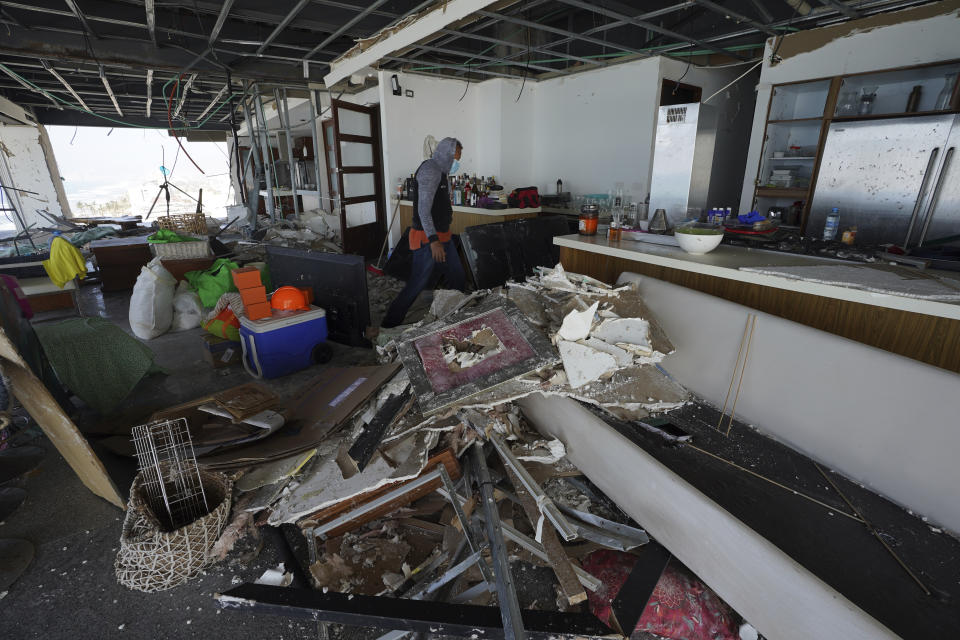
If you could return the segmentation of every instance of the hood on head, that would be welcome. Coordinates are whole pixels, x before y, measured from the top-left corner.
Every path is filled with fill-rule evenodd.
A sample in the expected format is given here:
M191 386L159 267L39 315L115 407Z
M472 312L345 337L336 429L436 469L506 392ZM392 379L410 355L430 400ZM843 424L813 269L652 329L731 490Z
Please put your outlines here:
M438 143L432 155L432 159L439 164L441 168L445 173L449 171L454 159L456 152L456 148L460 143L456 138L450 137L446 137Z

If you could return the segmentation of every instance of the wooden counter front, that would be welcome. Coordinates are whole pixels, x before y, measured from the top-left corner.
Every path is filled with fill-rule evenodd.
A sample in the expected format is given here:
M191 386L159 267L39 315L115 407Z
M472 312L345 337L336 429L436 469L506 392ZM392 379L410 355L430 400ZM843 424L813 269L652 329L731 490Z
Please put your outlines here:
M560 260L565 270L590 276L610 284L614 283L622 272L633 272L689 288L806 325L949 370L960 373L960 320L913 312L887 308L750 283L593 252L560 246Z
M514 209L492 210L468 207L454 207L451 228L452 233L461 234L467 227L513 220L536 217L540 214L540 208L524 209ZM401 231L412 225L413 215L413 205L407 201L401 201L398 216Z

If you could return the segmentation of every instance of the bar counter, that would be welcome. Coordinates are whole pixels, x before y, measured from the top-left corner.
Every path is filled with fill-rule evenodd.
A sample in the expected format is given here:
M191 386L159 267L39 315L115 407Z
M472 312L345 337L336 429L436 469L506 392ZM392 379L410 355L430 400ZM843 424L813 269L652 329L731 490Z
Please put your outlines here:
M706 255L691 255L678 247L625 240L611 243L604 238L567 235L554 238L554 243L560 247L560 259L565 269L611 283L625 270L674 283L950 370L960 372L960 302L927 300L740 270L741 267L774 267L849 264L857 263L765 250L722 245ZM960 274L929 269L924 273L942 277L960 288ZM709 331L709 319L704 318L704 330Z

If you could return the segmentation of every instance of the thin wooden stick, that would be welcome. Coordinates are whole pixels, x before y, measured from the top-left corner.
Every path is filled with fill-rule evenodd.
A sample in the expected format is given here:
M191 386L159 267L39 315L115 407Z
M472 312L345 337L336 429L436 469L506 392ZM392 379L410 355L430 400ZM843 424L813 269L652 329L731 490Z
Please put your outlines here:
M734 419L735 411L741 388L744 375L748 360L753 337L756 324L757 316L753 315L750 327L750 333L747 343L747 347L740 373L740 378L738 383L733 405L731 409L727 430L725 434L728 438Z
M714 454L687 442L684 446L691 448L724 463L774 485L807 500L817 504L826 508L830 511L847 517L859 522L864 522L863 518L845 512L835 507L776 481Z
M753 315L748 313L744 331L738 351L735 367L731 375L730 383L716 428L717 431L720 431L721 425L724 417L727 404L733 388L734 380L736 377L737 371L740 366L740 361L744 344L747 338L747 334L750 324L750 320Z
M856 513L873 535L884 547L887 551L894 559L928 596L932 595L930 591L879 534L877 530L853 504L819 465L814 461L814 465L821 474L852 510Z

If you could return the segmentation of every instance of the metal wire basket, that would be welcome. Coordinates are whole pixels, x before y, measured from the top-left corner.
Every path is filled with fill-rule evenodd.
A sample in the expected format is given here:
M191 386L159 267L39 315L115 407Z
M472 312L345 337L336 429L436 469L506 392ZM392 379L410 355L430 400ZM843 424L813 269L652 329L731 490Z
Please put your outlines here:
M154 422L136 427L131 431L147 503L167 531L175 530L205 515L210 511L185 418Z

